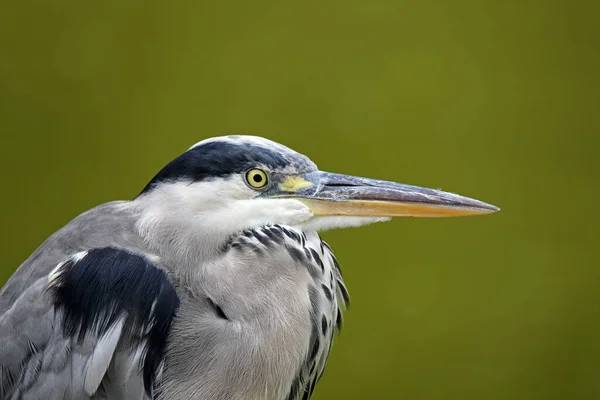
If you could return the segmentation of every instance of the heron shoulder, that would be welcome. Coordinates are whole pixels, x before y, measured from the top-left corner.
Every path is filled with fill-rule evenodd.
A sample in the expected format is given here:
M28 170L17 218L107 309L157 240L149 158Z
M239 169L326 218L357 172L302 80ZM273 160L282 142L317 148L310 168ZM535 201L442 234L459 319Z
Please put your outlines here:
M2 369L2 398L16 392L36 397L61 393L73 398L86 398L96 396L121 399L145 395L151 398L163 365L168 334L179 305L179 299L165 271L155 266L150 259L123 249L103 247L72 254L57 265L50 273L32 283L0 318L0 332L3 342L11 345L0 347L0 362Z

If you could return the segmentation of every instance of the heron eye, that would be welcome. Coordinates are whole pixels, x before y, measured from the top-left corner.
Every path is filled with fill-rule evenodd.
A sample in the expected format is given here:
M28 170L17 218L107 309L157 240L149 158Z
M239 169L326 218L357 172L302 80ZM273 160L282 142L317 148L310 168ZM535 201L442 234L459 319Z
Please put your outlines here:
M259 189L263 188L267 185L268 181L268 177L265 171L258 169L251 169L246 173L245 178L246 182L251 188L255 189Z

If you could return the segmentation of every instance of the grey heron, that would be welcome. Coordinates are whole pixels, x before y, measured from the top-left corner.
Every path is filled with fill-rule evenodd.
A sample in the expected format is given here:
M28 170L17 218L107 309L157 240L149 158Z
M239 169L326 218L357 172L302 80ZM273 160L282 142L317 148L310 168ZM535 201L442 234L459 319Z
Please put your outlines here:
M0 399L47 399L292 400L309 398L324 370L333 339L349 297L338 264L329 246L319 238L318 231L369 224L398 216L437 217L485 214L499 210L494 206L455 194L386 181L322 172L309 158L273 141L253 136L227 136L202 140L164 167L133 200L109 202L83 213L52 235L20 266L0 291Z

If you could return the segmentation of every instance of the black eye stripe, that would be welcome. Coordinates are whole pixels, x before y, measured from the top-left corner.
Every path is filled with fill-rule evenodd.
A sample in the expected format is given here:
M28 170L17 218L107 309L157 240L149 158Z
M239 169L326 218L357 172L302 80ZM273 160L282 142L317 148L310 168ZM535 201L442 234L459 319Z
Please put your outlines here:
M242 174L257 166L263 166L266 170L273 171L284 169L295 170L299 172L308 172L316 170L316 166L306 157L293 151L265 145L259 146L241 141L236 143L234 138L218 140L195 146L172 161L156 174L141 193L152 191L156 186L164 183L181 181L190 182L208 181L215 178L225 178L232 175ZM268 183L269 177L263 177L261 182L255 182L250 175L246 175L245 180L255 185L262 183Z

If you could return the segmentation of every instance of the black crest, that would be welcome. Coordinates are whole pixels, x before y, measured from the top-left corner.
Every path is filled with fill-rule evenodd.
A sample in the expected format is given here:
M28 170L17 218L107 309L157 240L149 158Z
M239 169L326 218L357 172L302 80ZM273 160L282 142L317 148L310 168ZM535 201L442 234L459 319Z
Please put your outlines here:
M236 141L231 137L227 139L211 141L194 147L172 161L163 168L149 183L143 190L142 194L151 190L159 183L168 181L187 180L193 182L227 176L231 174L242 173L253 167L265 167L275 170L290 166L294 167L300 171L308 171L316 169L315 165L305 156L288 149L282 146L270 148L266 146L260 146L242 141Z

